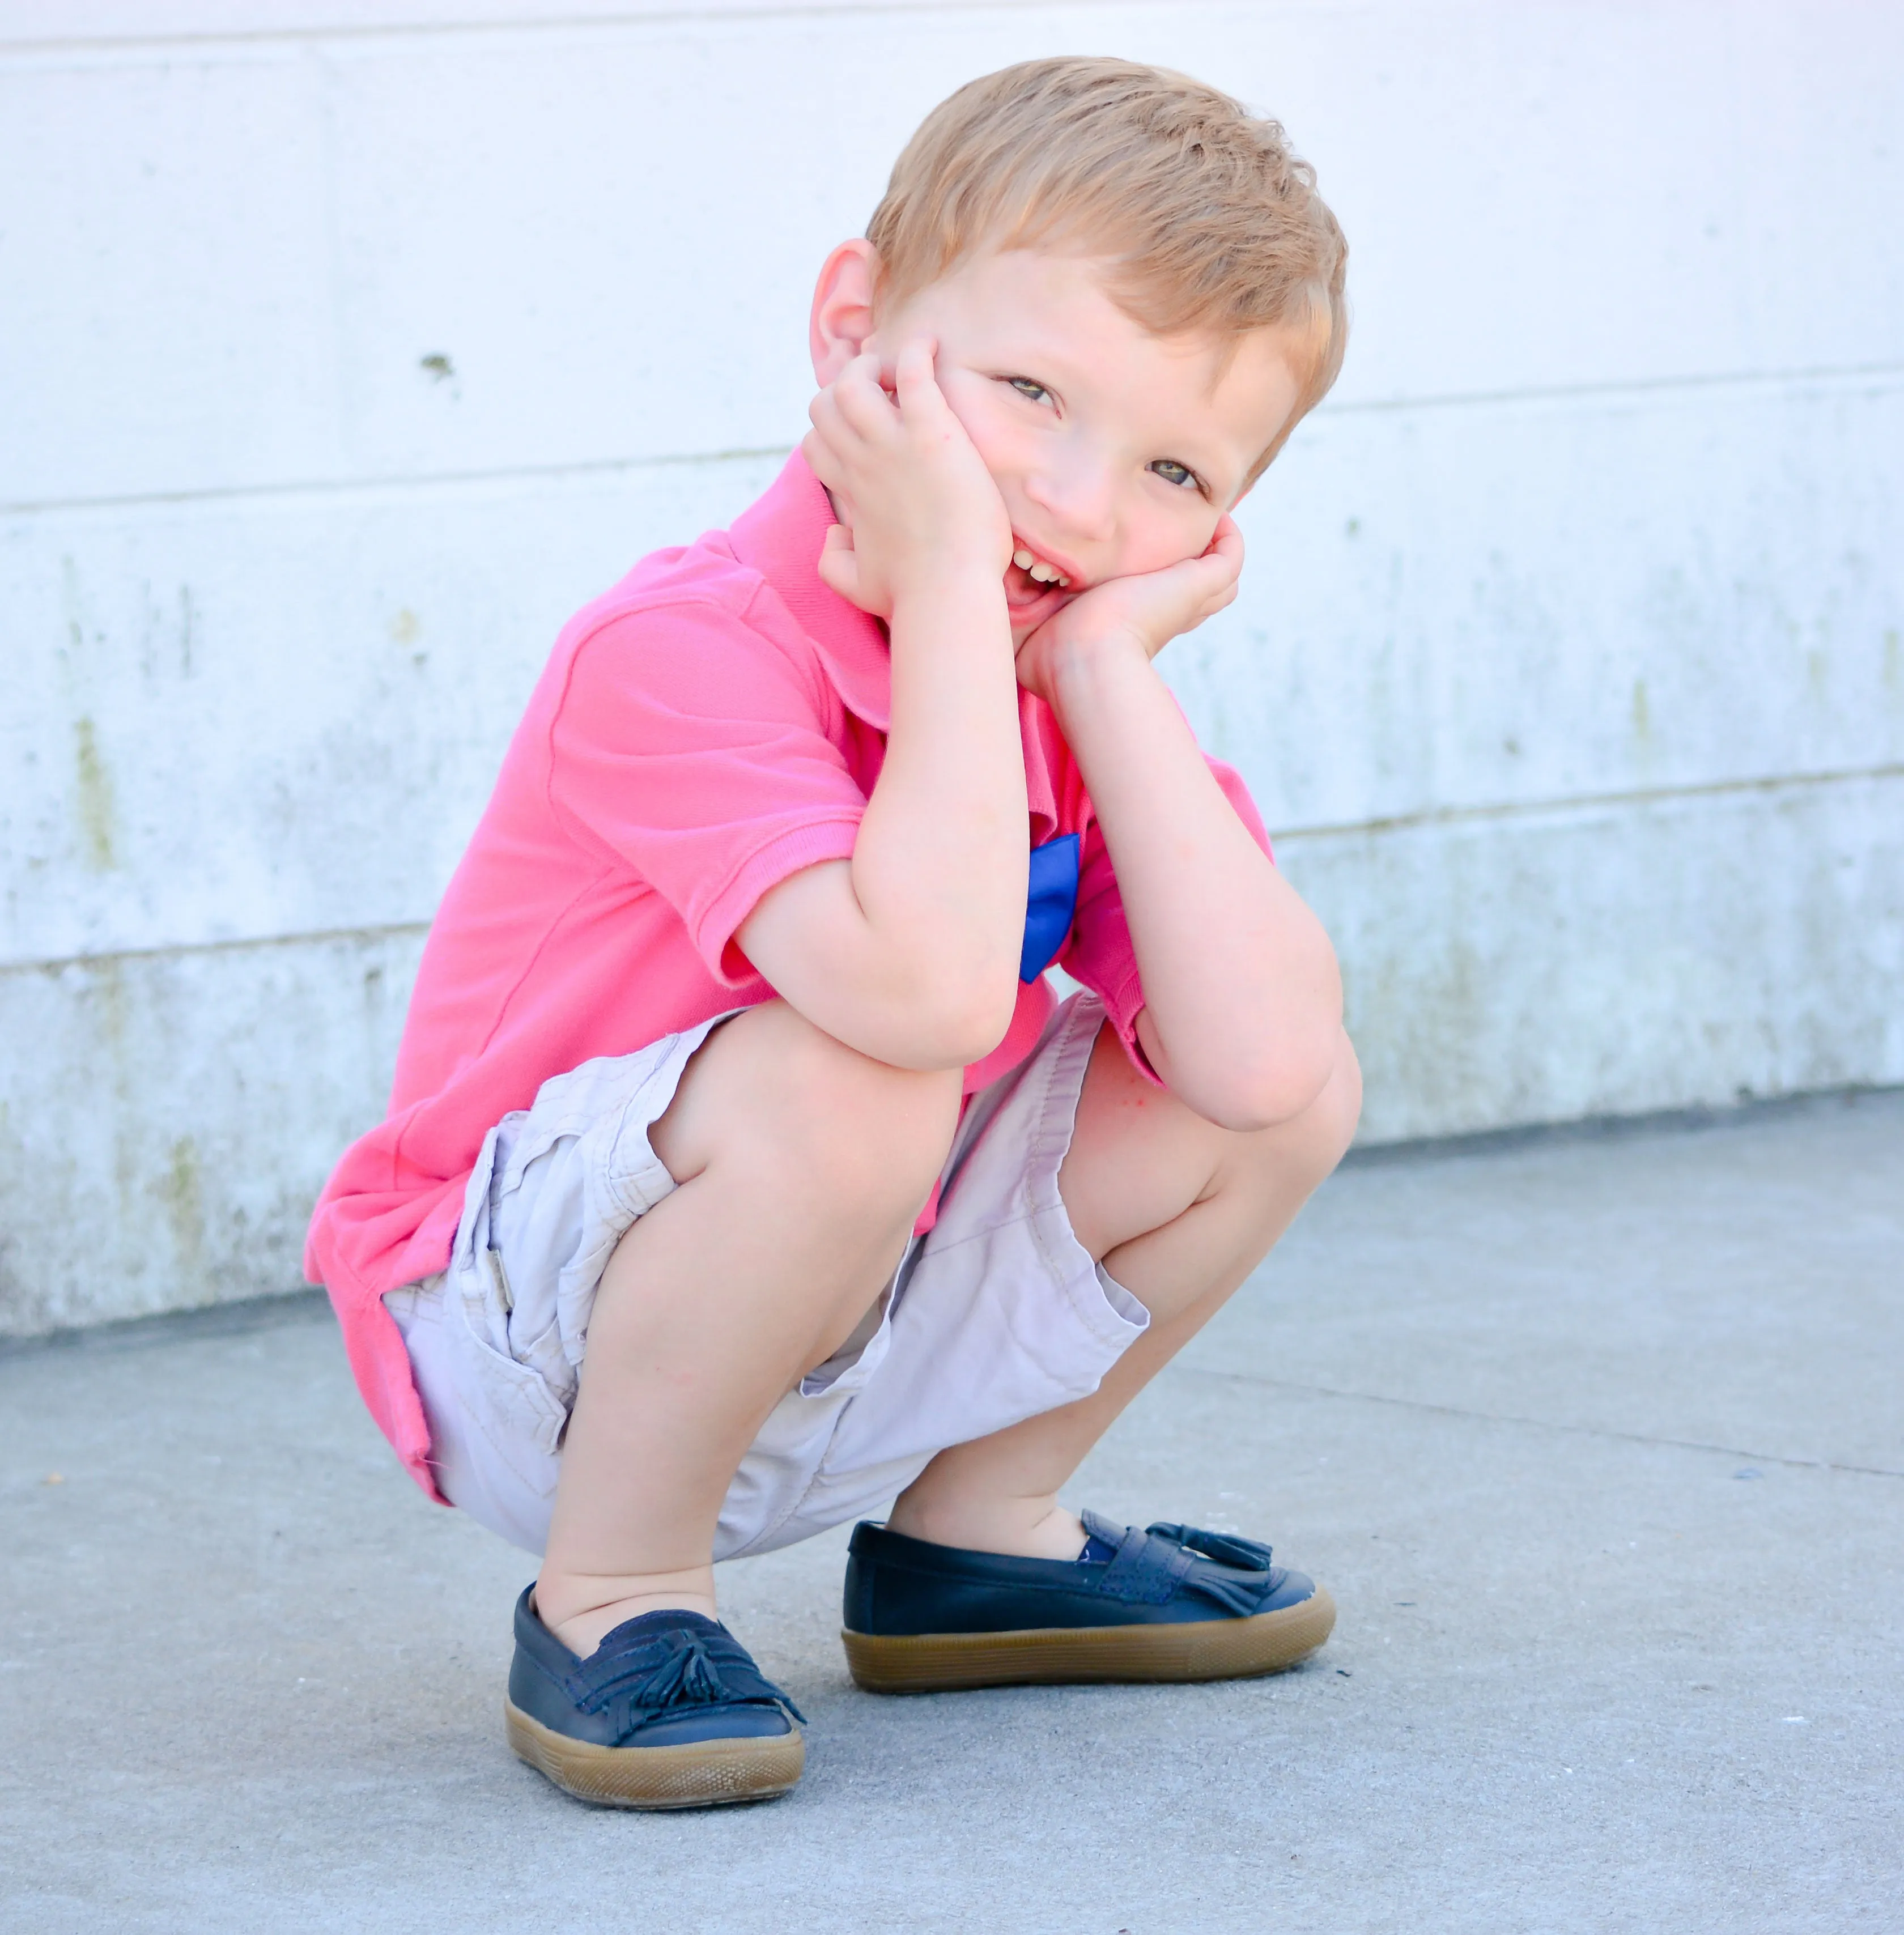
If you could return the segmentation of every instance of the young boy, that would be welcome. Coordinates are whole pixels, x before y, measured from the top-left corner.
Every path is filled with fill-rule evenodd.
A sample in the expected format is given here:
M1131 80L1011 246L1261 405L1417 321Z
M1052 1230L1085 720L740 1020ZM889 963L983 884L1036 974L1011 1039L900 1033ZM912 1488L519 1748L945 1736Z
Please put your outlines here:
M505 1720L515 1750L572 1794L628 1807L689 1806L783 1792L803 1764L798 1711L715 1617L713 1561L781 1546L897 1499L852 1536L843 1635L855 1678L882 1691L1089 1679L1189 1680L1275 1671L1320 1645L1334 1620L1328 1595L1253 1542L1164 1524L1138 1531L1061 1506L1058 1492L1112 1420L1254 1267L1347 1147L1359 1099L1328 940L1272 865L1260 820L1234 774L1201 755L1151 660L1234 596L1242 545L1228 514L1335 376L1344 346L1342 236L1276 125L1183 77L1108 59L1021 65L960 89L915 136L868 231L828 257L812 306L813 430L776 483L731 529L650 557L563 631L433 928L409 1012L388 1119L345 1155L315 1213L308 1263L331 1291L364 1398L419 1484L542 1559L517 1607ZM1059 1006L1041 974L1056 961L1087 990Z

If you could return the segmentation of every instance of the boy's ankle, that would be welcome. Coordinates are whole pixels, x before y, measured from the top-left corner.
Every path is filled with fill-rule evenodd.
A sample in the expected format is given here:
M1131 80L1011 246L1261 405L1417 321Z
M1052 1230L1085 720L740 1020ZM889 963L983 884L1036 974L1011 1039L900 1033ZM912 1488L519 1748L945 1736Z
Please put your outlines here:
M688 1610L712 1620L718 1617L711 1565L661 1574L608 1576L564 1573L545 1566L537 1581L532 1604L545 1626L578 1657L585 1659L594 1652L609 1632L629 1620L659 1610Z
M886 1523L888 1530L928 1543L995 1554L1050 1559L1073 1560L1082 1553L1085 1541L1085 1529L1077 1515L1055 1502L1010 1500L913 1502L904 1497L897 1501Z

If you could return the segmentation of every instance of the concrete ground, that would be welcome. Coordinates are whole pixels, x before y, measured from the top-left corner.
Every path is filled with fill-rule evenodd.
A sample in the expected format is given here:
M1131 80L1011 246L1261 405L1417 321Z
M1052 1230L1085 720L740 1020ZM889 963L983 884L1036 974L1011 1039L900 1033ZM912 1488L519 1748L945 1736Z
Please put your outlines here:
M852 1689L835 1639L843 1535L725 1570L727 1617L811 1717L807 1777L786 1801L704 1815L629 1816L577 1807L507 1755L498 1722L511 1606L525 1560L413 1490L358 1405L329 1320L312 1306L136 1327L0 1360L0 1926L9 1930L255 1930L1076 1931L1082 1935L1276 1929L1715 1931L1904 1929L1904 1095L1798 1105L1699 1131L1657 1130L1361 1164L1333 1182L1276 1257L1093 1459L1076 1494L1109 1513L1246 1529L1330 1584L1342 1609L1336 1637L1309 1665L1279 1679L1196 1688L1020 1690L892 1700Z

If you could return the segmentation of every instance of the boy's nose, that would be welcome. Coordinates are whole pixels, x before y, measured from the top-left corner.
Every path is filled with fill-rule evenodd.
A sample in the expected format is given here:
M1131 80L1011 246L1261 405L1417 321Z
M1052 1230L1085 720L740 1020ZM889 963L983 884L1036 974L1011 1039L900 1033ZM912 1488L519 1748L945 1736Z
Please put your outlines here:
M1112 536L1116 523L1115 486L1108 472L1096 465L1052 466L1027 475L1023 485L1027 499L1051 518L1054 539L1061 535L1077 542L1102 543Z

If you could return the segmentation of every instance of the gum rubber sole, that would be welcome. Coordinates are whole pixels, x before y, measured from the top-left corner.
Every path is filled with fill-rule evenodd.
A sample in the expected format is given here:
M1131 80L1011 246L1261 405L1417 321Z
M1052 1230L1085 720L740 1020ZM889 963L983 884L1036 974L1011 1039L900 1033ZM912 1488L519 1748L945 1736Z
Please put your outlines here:
M783 1736L639 1748L612 1748L560 1735L522 1712L505 1698L505 1713L508 1743L518 1756L564 1791L581 1800L605 1806L656 1810L739 1804L771 1798L789 1791L800 1779L804 1764L804 1737L797 1728Z
M1101 1682L1190 1682L1272 1674L1293 1665L1323 1644L1335 1624L1335 1609L1329 1595L1319 1586L1310 1598L1293 1607L1250 1617L1094 1628L1028 1629L994 1633L883 1636L842 1631L852 1678L864 1690L880 1692L927 1692L1018 1684L1058 1684Z

